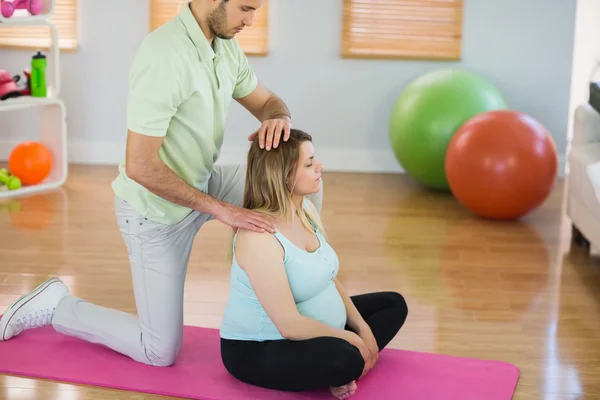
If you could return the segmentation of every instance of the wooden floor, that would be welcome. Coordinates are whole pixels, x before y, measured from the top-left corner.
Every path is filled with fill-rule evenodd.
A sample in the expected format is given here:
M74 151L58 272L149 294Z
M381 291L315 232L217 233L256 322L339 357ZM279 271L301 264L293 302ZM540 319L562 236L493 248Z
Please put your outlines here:
M392 343L392 347L452 355L505 360L521 367L521 377L514 399L563 400L600 398L600 258L570 249L570 221L564 215L563 186L562 181L544 205L521 222L509 223L491 223L474 218L449 196L424 191L405 176L327 173L324 177L325 193L323 216L330 238L340 257L342 278L351 293L386 290L397 290L406 296L410 312L406 325ZM66 282L74 294L105 306L135 313L127 255L113 215L113 198L110 184L116 168L75 166L64 189L49 194L0 203L0 305L2 309L49 277L58 276ZM228 229L217 222L210 222L198 234L190 265L185 297L185 323L218 328L228 292L228 268L222 263ZM0 376L0 399L154 399L158 397L6 376Z

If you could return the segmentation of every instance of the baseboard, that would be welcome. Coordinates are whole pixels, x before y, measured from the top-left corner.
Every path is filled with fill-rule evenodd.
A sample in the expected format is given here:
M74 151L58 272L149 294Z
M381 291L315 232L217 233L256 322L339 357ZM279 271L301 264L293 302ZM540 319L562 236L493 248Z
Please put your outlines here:
M319 148L318 155L324 164L327 171L346 172L382 173L405 173L404 169L400 166L391 150L371 150ZM68 146L69 163L77 164L116 165L121 162L124 156L125 145L112 142L71 142ZM235 164L245 162L247 148L241 147L224 146L218 164ZM0 160L6 161L11 151L18 141L0 141ZM565 169L565 158L562 154L559 159L559 176L563 178Z
M68 144L68 159L69 163L80 164L107 165L118 165L124 157L125 153L125 145L112 142L83 142L72 142ZM17 145L18 141L14 140L12 141L0 140L0 160L4 161L8 159L11 150Z
M328 171L361 172L401 173L405 171L399 165L391 151L343 149L335 149L319 148L319 156ZM71 142L68 146L69 163L80 164L115 165L121 162L124 157L124 144L108 142L96 142L92 143L82 142ZM224 146L218 164L238 164L246 161L247 147L240 147ZM0 160L7 160L11 150L18 142L14 141L0 141Z
M327 171L351 172L398 173L403 173L404 169L399 164L391 151L379 150L334 149L326 148L317 149L319 160L324 164ZM245 161L247 152L247 148L240 148L224 147L218 163L223 164L240 163Z
M566 158L564 154L560 154L559 157L559 163L558 167L559 167L558 173L558 177L560 178L564 178L565 176L567 167L566 162Z

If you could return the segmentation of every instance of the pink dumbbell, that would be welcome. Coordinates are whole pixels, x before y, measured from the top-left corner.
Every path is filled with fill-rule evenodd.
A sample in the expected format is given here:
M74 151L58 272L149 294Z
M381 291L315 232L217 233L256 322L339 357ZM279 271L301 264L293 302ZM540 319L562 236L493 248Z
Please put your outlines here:
M6 0L0 0L0 10L4 18L8 18L12 17L16 9L24 9L28 10L31 15L36 15L40 14L44 7L43 0L14 0L10 1Z

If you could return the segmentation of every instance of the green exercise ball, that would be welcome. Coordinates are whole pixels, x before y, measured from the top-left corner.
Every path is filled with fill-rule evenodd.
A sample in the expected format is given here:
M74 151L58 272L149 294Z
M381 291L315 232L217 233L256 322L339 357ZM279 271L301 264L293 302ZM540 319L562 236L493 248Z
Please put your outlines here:
M484 78L472 72L454 69L443 69L427 73L413 81L404 89L393 107L389 123L389 138L395 157L405 171L415 179L431 189L449 190L445 172L445 156L447 147L453 135L462 124L471 118L483 112L507 108L507 104L497 88Z

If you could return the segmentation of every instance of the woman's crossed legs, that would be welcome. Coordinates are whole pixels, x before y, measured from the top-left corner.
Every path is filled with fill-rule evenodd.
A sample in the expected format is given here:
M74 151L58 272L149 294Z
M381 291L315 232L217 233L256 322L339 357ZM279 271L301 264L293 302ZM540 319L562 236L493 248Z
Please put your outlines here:
M221 349L224 365L233 376L242 381L254 385L277 390L297 392L325 388L334 388L350 384L361 376L365 363L358 348L343 339L332 337L319 337L313 339L298 341L285 340L265 341L242 341L221 339ZM404 324L408 311L405 300L400 294L393 292L377 292L350 297L361 315L372 331L380 350L387 346Z

